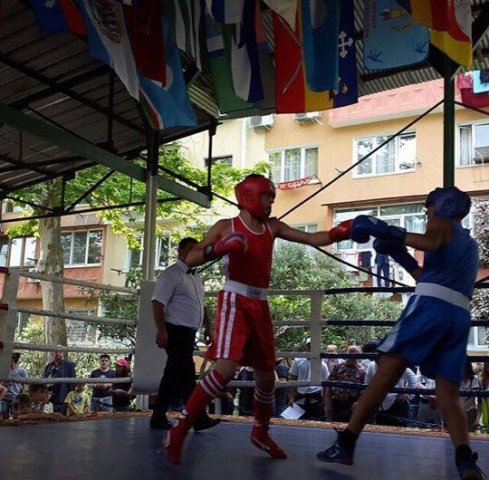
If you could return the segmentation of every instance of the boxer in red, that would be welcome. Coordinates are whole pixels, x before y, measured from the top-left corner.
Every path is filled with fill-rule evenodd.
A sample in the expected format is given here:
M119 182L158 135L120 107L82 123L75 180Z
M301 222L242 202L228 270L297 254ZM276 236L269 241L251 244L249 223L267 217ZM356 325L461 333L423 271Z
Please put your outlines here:
M213 259L223 257L226 269L226 282L218 297L215 339L208 352L208 357L215 361L214 368L197 386L186 404L178 424L169 431L165 444L167 458L171 463L180 464L181 452L186 435L209 401L220 393L232 378L240 365L254 367L256 382L254 397L254 410L255 420L251 435L251 442L274 458L285 459L287 454L271 439L268 432L273 403L275 375L274 371L275 357L274 335L267 299L267 293L271 272L273 244L275 238L316 246L322 246L350 238L351 221L345 221L328 231L308 233L292 228L283 222L270 216L275 197L275 185L264 176L252 174L236 185L235 191L240 212L236 218L220 220L210 228L204 240L195 246L185 259L188 267L195 267Z

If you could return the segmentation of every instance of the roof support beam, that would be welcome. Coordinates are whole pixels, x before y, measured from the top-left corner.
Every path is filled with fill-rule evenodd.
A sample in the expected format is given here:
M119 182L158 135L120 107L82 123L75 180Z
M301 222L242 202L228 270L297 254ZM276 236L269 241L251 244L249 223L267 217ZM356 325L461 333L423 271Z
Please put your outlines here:
M146 169L129 162L123 158L97 146L58 127L31 117L10 107L0 104L0 121L10 126L51 142L74 154L94 161L142 182L146 182ZM157 181L158 188L162 190L205 207L210 207L210 200L208 196L166 179L158 176Z

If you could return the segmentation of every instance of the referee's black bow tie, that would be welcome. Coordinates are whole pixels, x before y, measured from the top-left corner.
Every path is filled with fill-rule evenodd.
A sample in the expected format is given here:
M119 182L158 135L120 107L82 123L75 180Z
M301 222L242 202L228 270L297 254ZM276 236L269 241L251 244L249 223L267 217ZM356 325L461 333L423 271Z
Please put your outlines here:
M186 273L188 274L195 275L196 271L196 268L189 268Z

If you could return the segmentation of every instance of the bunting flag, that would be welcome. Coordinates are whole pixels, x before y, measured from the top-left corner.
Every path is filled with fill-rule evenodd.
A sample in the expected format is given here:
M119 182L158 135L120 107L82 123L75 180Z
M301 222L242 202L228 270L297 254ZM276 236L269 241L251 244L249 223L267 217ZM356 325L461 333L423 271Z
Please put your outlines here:
M315 92L323 92L327 90L337 90L338 86L338 17L339 13L338 0L302 0L302 17L303 47L306 78L308 87Z
M244 4L247 0L206 0L207 10L210 16L217 22L225 24L235 24L241 22Z
M222 27L231 31L230 54L233 85L234 90L237 96L249 103L254 103L263 99L263 90L261 80L261 76L255 27L255 12L256 0L245 0L243 5L242 16L240 22L233 25L227 25Z
M233 83L230 56L230 51L231 33L229 27L221 25L214 21L210 15L206 15L207 48L208 54L208 58L213 80L215 92L218 102L220 113L223 114L241 111L252 110L253 106L236 95L233 88Z
M69 32L80 35L86 35L86 28L80 11L73 0L31 0L31 7L42 31L49 32Z
M331 108L333 104L329 92L313 92L307 85L304 68L302 44L302 35L301 22L297 20L302 18L301 2L299 1L295 28L293 31L285 20L274 12L273 17L275 47L276 81L276 113L300 113L312 111L321 111Z
M202 71L209 71L209 66L207 62L206 36L205 27L205 12L206 10L204 0L174 0L167 5L172 8L169 18L173 34L178 47L194 59L198 69Z
M260 7L260 0L256 0L256 21L255 26L259 63L259 67L261 74L261 80L263 95L263 99L256 103L257 108L266 111L275 110L275 79L274 54L268 41L263 21L263 15L270 15L270 20L272 14L270 10L263 13ZM273 24L271 20L269 25Z
M153 0L141 0L139 8L125 7L124 14L128 33L138 72L147 77L158 82L163 86L166 84L166 64L164 54L165 50L163 42L163 36L160 13L158 3Z
M482 93L489 92L489 75L487 75L488 71L486 70L476 70L472 72L473 84L473 89L474 93Z
M479 93L474 93L473 86L473 76L472 72L468 73L462 74L457 75L457 80L456 82L457 86L460 90L462 103L466 105L478 108L482 108L489 107L489 92Z
M425 61L429 52L429 33L428 29L414 22L409 12L400 6L396 0L366 0L364 10L364 65L366 70L379 70L392 69Z
M197 122L196 117L188 97L182 70L178 48L176 44L171 38L169 24L167 17L161 17L162 27L164 38L163 40L166 52L161 54L166 58L167 83L164 88L157 83L142 75L139 75L140 87L140 100L144 113L153 129L158 130L173 127L188 127L195 126Z
M353 0L342 0L341 5L339 25L338 43L339 83L338 91L334 97L334 108L338 108L344 106L353 104L358 101L357 68L356 59L354 16L354 5Z
M292 30L295 30L297 10L297 0L263 0L265 4L267 4L271 10L284 19Z
M130 95L137 99L139 98L139 84L135 62L125 24L123 11L121 5L103 0L84 0L80 3L87 28L90 55L110 65L115 71L126 87Z
M430 28L430 39L431 43L460 65L470 67L472 63L472 21L471 2L467 0L410 0L411 13L415 21L421 25ZM403 3L407 0L401 0Z

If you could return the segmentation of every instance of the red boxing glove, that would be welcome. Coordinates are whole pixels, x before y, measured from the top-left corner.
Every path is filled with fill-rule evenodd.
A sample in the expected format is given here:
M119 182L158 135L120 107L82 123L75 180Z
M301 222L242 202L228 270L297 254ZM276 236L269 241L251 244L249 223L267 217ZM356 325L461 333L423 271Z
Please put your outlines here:
M351 228L353 221L353 219L347 220L340 223L335 227L332 228L328 233L331 242L337 242L349 239L351 238Z
M237 232L233 232L225 236L219 240L213 245L208 245L204 251L204 255L206 260L210 260L227 255L227 254L234 253L240 254L245 252L247 247L247 240L246 236L241 233Z

